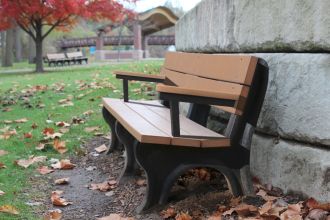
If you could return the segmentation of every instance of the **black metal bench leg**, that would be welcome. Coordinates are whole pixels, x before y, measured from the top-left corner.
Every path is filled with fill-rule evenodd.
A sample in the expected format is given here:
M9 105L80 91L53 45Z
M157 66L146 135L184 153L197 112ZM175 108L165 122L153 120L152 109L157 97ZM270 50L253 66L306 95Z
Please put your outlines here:
M139 167L135 159L134 149L139 143L117 120L115 126L115 131L120 142L124 144L125 150L126 155L124 168L118 180L119 183L122 183L129 179L129 178L134 177L138 174L139 174Z
M115 132L115 125L116 119L109 113L107 109L103 107L102 110L103 117L107 124L109 125L111 134L110 145L109 143L108 149L106 153L109 154L114 151L116 150L120 150L122 149L122 145L119 141Z
M197 167L208 167L216 169L225 176L230 189L235 197L243 195L243 188L241 185L240 169L233 167L227 167L225 164L231 161L235 162L233 157L235 154L229 150L196 148L193 150L188 147L169 146L163 145L140 144L135 146L135 156L138 163L145 171L147 175L148 186L144 201L137 209L138 212L144 211L159 204L162 205L166 203L172 186L178 177L188 170Z

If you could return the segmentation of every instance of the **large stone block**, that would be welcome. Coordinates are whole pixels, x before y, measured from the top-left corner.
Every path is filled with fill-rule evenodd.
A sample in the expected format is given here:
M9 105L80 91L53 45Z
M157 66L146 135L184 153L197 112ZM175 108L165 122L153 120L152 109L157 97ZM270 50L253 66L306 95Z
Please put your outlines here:
M252 142L251 159L251 167L252 173L260 179L262 183L268 183L281 188L286 192L291 192L300 193L305 196L309 197L313 197L321 201L326 202L330 202L330 151L326 149L311 148L307 145L299 143L280 140L275 140L271 138L258 135L255 135Z
M316 52L325 51L330 51L330 0L250 0L246 1L238 0L203 0L200 4L180 19L176 26L176 46L178 50L187 51L220 52L273 52L312 51Z

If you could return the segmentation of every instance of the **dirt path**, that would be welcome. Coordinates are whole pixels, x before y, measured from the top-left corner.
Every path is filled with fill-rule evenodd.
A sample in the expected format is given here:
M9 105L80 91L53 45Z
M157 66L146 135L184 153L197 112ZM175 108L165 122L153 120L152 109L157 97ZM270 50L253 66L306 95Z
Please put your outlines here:
M59 209L63 211L63 219L69 220L82 219L94 219L108 215L112 213L122 214L124 216L131 216L138 220L141 219L148 219L153 220L162 219L159 214L162 209L166 209L170 206L175 206L176 210L193 212L196 219L204 219L197 216L206 216L214 211L219 203L228 201L230 197L225 181L219 173L211 173L211 180L201 181L200 178L192 173L188 173L179 179L173 189L170 203L165 207L156 209L146 214L135 214L136 207L142 202L146 187L141 180L146 178L143 176L138 177L118 186L110 192L103 192L88 189L91 183L100 183L110 179L116 179L119 175L124 164L123 152L116 152L110 155L103 154L97 155L93 149L99 146L108 143L108 140L101 138L96 138L85 145L88 155L73 158L70 160L77 165L74 170L57 171L50 175L49 182L48 196L52 191L59 190L64 191L63 197L74 204ZM70 176L70 183L66 185L54 185L53 180ZM51 205L48 198L48 208L52 209L59 208Z

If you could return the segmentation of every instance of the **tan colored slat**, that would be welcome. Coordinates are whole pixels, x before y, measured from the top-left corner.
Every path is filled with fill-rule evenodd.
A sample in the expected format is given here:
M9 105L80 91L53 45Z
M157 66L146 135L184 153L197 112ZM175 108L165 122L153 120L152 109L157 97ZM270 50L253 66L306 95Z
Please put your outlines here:
M159 129L148 123L146 123L146 120L137 114L122 101L117 99L103 98L103 104L106 109L140 142L145 143L171 144L171 137L159 130Z
M189 74L197 76L236 83L247 85L251 85L257 62L257 58L252 56L244 55L211 54L186 53L178 52L168 52L166 55L165 64L165 68L170 70Z
M117 75L123 75L127 76L140 77L146 78L157 79L165 79L165 76L163 75L157 75L147 74L135 72L123 71L114 71L114 74Z
M180 123L181 129L183 129L191 136L199 136L212 137L225 138L224 136L215 132L196 123L187 118L183 115L180 115ZM170 123L170 113L168 108L161 108L148 106L148 108L158 114L163 117Z
M159 92L170 93L177 94L188 95L204 97L208 97L221 99L234 100L239 100L240 98L240 96L239 95L230 93L230 91L221 93L216 91L208 90L202 90L198 89L186 88L174 86L170 86L160 83L158 85L157 83L156 90Z
M191 75L173 71L163 68L161 73L165 74L167 79L168 79L176 85L180 87L187 88L202 90L210 90L221 93L227 93L239 96L246 97L247 97L249 91L249 87L235 83L231 83L222 81L213 80Z
M225 106L212 106L214 107L229 113L239 115L241 116L243 114L242 110L241 110L237 108Z
M230 139L226 138L224 139L205 139L201 141L201 147L203 148L220 147L228 147L232 146L230 144Z

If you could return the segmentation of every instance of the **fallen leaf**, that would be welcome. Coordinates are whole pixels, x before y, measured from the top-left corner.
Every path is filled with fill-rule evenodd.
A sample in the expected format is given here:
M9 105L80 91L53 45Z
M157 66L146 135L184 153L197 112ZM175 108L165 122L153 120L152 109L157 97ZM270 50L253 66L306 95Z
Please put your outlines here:
M61 191L53 191L51 195L51 200L53 205L58 206L66 206L72 204L72 202L65 201L67 200L63 198L61 198L61 194L63 194L63 192Z
M41 143L39 143L37 147L34 148L37 150L44 150L45 148L45 144Z
M44 220L60 220L62 217L62 211L58 209L53 210L48 211L48 213L44 216Z
M106 181L102 183L92 183L89 188L89 189L94 190L98 190L104 192L106 192L114 188L107 182L109 181Z
M18 215L19 213L16 208L10 205L2 205L4 206L0 206L0 212L7 213L11 214Z
M0 130L4 133L0 135L0 139L2 139L6 140L10 138L12 136L17 134L16 130L15 129L11 130L7 127L3 129Z
M35 123L34 122L31 126L32 129L34 129L38 128L38 125Z
M70 124L63 121L59 121L61 122L56 122L55 125L59 127L70 127Z
M306 217L305 220L326 220L327 218L328 212L321 209L313 209L313 211L312 209Z
M15 164L22 167L27 168L31 165L35 163L42 162L46 161L47 157L45 156L37 156L39 157L30 156L29 159L23 159L17 160L16 159Z
M83 115L88 116L94 113L94 111L93 110L89 110L85 112L84 111Z
M174 208L172 207L171 207L167 209L162 211L161 212L160 214L163 219L172 218L174 218L177 214Z
M24 133L24 138L25 138L29 139L33 137L32 133L30 132L26 133Z
M70 129L68 128L60 128L59 131L60 133L64 134L70 131Z
M8 154L8 151L2 150L0 150L0 156L4 156L4 155Z
M288 205L288 209L280 215L281 220L301 220L303 219L301 215L301 208L302 208L301 204L294 204L292 205Z
M37 170L40 174L45 175L51 173L55 171L54 169L50 169L50 168L46 166L42 166L38 168L37 169Z
M122 217L118 214L111 214L108 216L103 217L96 219L99 220L134 220L134 218L128 217L129 218Z
M68 184L69 182L69 177L65 178L57 179L53 182L57 185Z
M55 162L57 163L50 165L55 169L59 169L64 170L73 169L76 165L71 163L70 160L66 159L62 159L61 161Z
M51 135L55 133L53 128L44 128L42 133L47 136Z
M62 154L68 151L68 149L66 147L65 141L61 141L57 138L54 139L53 148L61 154Z
M10 120L4 120L4 122L3 120L4 124L12 124L14 122Z
M330 203L327 203L321 204L318 202L313 198L309 198L306 202L306 206L311 209L321 209L325 211L330 211Z
M5 164L1 162L0 163L0 169L6 168Z
M138 179L136 182L137 185L140 186L145 186L146 184L146 180L144 179Z
M100 146L96 148L95 147L95 151L99 153L105 152L108 148L106 148L108 147L104 144Z
M211 176L209 171L204 168L200 168L202 169L198 169L197 173L199 178L204 181L209 181Z
M15 123L25 123L29 120L27 118L24 118L20 119L14 120Z
M175 218L175 220L192 220L192 218L189 214L185 213L182 213L178 214Z
M86 127L84 130L84 131L89 133L94 132L99 130L101 128L98 126L94 126L92 127Z
M5 194L5 192L0 190L0 196L1 196Z

